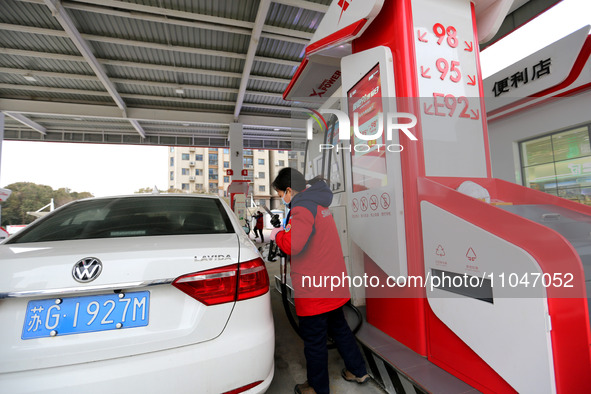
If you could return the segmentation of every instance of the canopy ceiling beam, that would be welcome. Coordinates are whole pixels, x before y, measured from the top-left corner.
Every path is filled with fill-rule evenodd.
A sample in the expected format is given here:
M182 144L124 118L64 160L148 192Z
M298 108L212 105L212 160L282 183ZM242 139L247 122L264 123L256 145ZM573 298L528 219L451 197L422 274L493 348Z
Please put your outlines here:
M19 113L12 113L7 111L3 111L4 114L10 117L18 122L27 126L35 130L44 135L46 135L47 131L47 129L43 126L31 120L23 115Z
M252 31L250 42L244 66L234 112L234 118L236 121L242 108L250 75L255 57L263 25L267 15L272 0L260 0L254 27Z

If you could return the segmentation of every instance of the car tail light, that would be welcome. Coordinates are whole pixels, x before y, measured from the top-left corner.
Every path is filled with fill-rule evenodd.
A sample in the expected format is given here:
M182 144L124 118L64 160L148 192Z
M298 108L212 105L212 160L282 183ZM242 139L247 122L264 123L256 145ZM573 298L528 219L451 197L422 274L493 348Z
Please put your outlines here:
M269 278L264 263L264 261L260 258L254 260L248 261L240 264L239 270L240 270L237 300L243 300L256 297L266 293L269 288Z
M212 305L235 301L236 297L237 278L238 264L227 266L185 275L178 278L173 282L173 286L206 305Z
M250 261L185 275L174 280L172 284L177 288L193 298L208 306L220 304L253 298L266 293L269 287L269 282L268 275L263 260L259 258Z
M262 383L264 381L260 380L262 381L257 381L242 387L223 393L224 394L236 394L241 393L250 389Z

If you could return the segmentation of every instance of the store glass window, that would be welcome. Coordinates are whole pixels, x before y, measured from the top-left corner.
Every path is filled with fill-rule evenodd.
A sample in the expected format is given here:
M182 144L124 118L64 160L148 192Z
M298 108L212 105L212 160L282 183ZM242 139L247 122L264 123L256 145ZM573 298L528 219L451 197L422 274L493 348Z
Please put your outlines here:
M588 126L584 126L527 141L520 143L520 147L522 166L523 182L525 186L561 197L591 205L591 149Z

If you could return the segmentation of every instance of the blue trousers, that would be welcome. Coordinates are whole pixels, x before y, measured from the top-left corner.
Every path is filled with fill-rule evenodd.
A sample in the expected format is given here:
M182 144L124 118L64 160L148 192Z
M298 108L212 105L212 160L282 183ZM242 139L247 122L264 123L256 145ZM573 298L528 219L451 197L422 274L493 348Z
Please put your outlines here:
M300 333L304 342L304 350L307 366L307 374L308 382L318 394L329 394L328 358L327 335L331 337L335 343L347 369L359 378L367 373L366 366L353 334L343 314L343 306L334 310L319 315L309 316L298 316Z

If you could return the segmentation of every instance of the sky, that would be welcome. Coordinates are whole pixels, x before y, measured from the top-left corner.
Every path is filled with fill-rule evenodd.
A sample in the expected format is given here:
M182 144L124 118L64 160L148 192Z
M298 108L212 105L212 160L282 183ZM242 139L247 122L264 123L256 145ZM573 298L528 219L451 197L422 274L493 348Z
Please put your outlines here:
M141 188L157 186L161 190L166 190L168 183L168 148L160 146L141 146L58 143L14 141L4 141L2 145L0 175L0 185L4 187L14 182L31 182L50 186L55 189L66 188L78 192L89 192L96 196L131 194ZM481 54L483 78L487 77L588 24L591 24L591 0L564 0L553 8L498 42L484 50Z
M168 190L168 148L164 146L143 146L42 142L14 141L3 141L0 174L0 183L3 187L16 182L30 182L50 186L54 189L65 188L78 192L90 192L96 197L113 195L132 194L141 188L157 186L159 190Z

